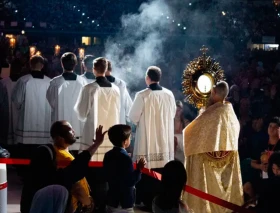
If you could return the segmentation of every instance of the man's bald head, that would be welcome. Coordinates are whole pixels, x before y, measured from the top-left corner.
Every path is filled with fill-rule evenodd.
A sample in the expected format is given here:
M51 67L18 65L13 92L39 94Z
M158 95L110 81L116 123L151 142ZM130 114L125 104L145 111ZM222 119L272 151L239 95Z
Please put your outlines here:
M211 92L211 95L208 101L208 106L210 106L218 102L224 102L227 96L228 96L229 90L228 84L224 81L220 81L214 86Z
M229 87L227 83L228 82L223 81L221 81L217 83L213 89L216 96L220 97L221 100L225 100L229 93Z

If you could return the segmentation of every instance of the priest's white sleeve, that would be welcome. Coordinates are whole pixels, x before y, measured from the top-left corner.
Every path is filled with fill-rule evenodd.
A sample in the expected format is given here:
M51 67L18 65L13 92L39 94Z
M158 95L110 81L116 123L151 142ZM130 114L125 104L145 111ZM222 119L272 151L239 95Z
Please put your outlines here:
M13 90L12 89L12 93L11 97L12 101L15 105L18 110L21 108L25 100L25 96L26 88L25 82L23 80L19 79L16 84Z
M144 107L144 103L143 99L139 93L137 93L135 97L135 99L129 112L129 118L132 123L137 124L140 120Z
M53 110L55 107L55 102L56 104L58 93L57 95L58 91L58 90L54 84L53 81L51 81L46 94L46 99L47 97L48 102Z
M93 103L93 97L91 97L90 86L91 85L85 85L80 92L79 96L76 103L74 107L74 109L78 116L79 120L83 121L84 123L86 120Z
M125 87L124 94L124 107L126 120L129 122L129 112L132 106L132 100L126 88Z

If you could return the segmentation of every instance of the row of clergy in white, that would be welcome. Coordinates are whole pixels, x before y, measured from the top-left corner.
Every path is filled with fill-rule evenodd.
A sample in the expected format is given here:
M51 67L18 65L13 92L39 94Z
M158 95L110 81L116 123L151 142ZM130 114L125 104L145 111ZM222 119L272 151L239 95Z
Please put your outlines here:
M50 142L50 127L53 122L59 120L67 120L72 126L78 139L70 148L70 150L85 150L92 142L92 140L95 136L95 130L98 125L102 125L105 131L115 124L124 124L129 121L137 125L133 157L135 161L141 157L146 157L149 168L158 168L162 167L169 161L174 159L174 124L173 120L176 112L176 106L175 99L171 91L165 88L160 86L159 81L161 74L161 70L157 67L149 67L146 74L146 80L147 88L137 93L133 103L126 87L126 83L122 80L111 76L111 72L107 72L108 66L108 61L104 58L96 58L92 64L92 70L80 76L69 70L64 70L63 74L52 79L48 78L38 71L31 71L31 73L20 78L16 82L10 77L1 80L0 89L0 104L1 116L9 115L8 119L1 119L1 129L9 128L8 133L8 143L39 144L45 144ZM114 147L106 135L105 140L94 156L92 160L102 161L105 153ZM153 82L148 74L149 71L154 79L154 74L158 74L159 79ZM95 76L95 79L88 78L93 72Z

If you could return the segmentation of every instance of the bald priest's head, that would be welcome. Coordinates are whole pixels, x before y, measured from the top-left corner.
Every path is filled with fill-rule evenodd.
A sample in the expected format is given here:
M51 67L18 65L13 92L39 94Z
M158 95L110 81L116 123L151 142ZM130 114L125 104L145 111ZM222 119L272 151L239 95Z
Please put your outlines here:
M226 81L220 81L212 88L211 93L209 100L209 105L216 104L214 103L220 102L224 102L228 95L229 91L229 87Z

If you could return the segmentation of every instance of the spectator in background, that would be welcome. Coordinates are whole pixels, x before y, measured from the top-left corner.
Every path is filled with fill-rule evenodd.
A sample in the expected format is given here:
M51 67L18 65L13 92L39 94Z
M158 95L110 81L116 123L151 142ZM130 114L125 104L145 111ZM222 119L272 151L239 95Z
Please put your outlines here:
M185 186L187 180L187 176L186 171L183 164L178 161L169 161L164 167L162 173L162 177L160 185L160 193L154 198L153 203L152 210L153 208L153 213L185 213L190 212L188 206L181 200L182 192L184 192Z
M249 98L242 98L240 102L239 115L240 115L239 119L240 125L239 144L239 149L242 147L246 146L250 131L251 127L250 106L250 102Z
M280 116L280 99L279 84L272 84L270 88L270 94L269 92L270 98L269 106L270 106L269 112L269 116L271 117L276 116Z
M260 194L259 201L258 199L257 212L260 213L266 212L269 213L276 213L280 212L279 209L280 186L280 152L278 151L273 153L270 157L269 162L269 167L272 168L272 173L268 180L266 181L265 186Z
M235 84L230 87L229 95L228 100L228 101L232 103L232 105L237 117L239 118L240 112L239 113L240 102L239 87Z
M267 143L268 139L267 130L264 130L264 118L260 115L255 115L252 120L252 129L250 130L249 137L245 145L244 143L242 148L241 146L239 150L241 164L241 168L243 185L244 192L250 197L248 198L254 198L256 194L255 193L254 189L255 185L259 182L260 176L259 172L254 169L251 167L251 163L252 159L259 159L261 158L261 154L267 147Z
M252 156L251 167L258 171L258 178L256 175L256 178L252 180L252 184L254 188L254 191L257 193L261 191L263 187L263 180L268 178L268 177L272 175L272 167L268 167L268 160L272 153L280 150L280 119L279 117L275 117L270 120L270 122L268 128L268 137L269 135L268 141L266 147L262 141L263 145L260 144L260 147L255 152Z

